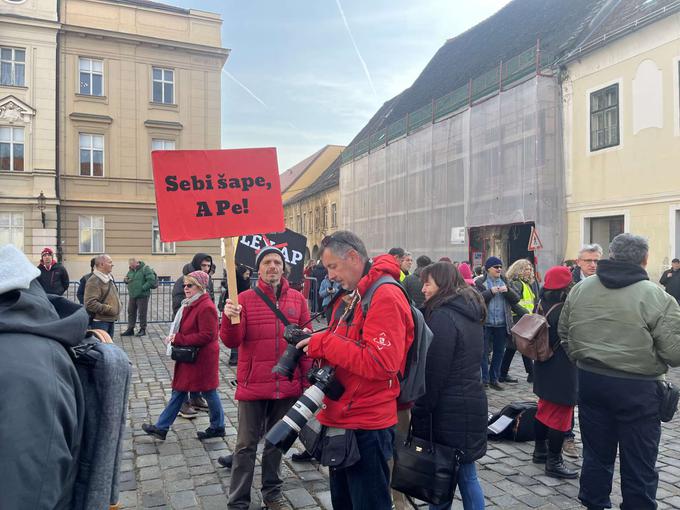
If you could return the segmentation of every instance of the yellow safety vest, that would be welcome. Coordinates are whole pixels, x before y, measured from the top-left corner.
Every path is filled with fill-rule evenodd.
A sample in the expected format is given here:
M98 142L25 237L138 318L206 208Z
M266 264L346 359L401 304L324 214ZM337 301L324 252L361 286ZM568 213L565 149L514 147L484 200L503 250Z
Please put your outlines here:
M535 295L530 285L520 280L523 286L522 296L519 302L519 305L527 310L530 314L533 313L534 308L535 304Z

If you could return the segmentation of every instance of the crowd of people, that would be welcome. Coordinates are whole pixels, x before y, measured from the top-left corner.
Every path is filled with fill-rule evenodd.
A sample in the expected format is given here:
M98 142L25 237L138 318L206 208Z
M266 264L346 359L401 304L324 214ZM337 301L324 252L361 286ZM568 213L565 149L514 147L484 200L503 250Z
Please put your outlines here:
M580 473L563 458L579 458L573 435L575 408L578 404L583 456L578 500L589 509L609 508L613 474L618 448L624 508L655 509L658 477L655 467L660 437L659 411L664 395L660 385L669 367L680 365L680 260L662 274L661 287L649 281L646 270L649 248L644 237L623 233L612 240L607 260L598 244L583 246L572 269L563 264L547 270L540 285L532 260L519 259L506 268L501 257L489 256L480 270L465 262L419 256L412 274L413 256L401 247L371 258L362 240L350 231L339 231L323 239L319 262L308 267L319 278L318 307L323 310L329 326L314 333L307 297L287 281L285 255L274 246L260 250L256 262L259 279L251 289L249 271L239 270L239 305L222 292L220 323L211 275L215 268L211 255L197 252L173 287L173 321L165 340L168 354L176 358L169 401L154 423L143 424L143 431L159 440L165 440L177 416L195 417L201 409L209 412L210 426L197 434L199 440L225 436L225 418L219 395L219 342L232 350L237 376L238 425L234 455L219 458L219 464L232 470L227 509L249 509L258 442L283 417L311 384L306 376L311 367L330 367L344 391L337 399L325 398L316 419L345 445L329 472L333 508L383 510L409 507L408 499L389 489L396 437L409 432L459 451L457 485L466 510L484 509L484 496L474 463L487 453L488 393L519 381L509 371L516 349L510 330L526 314L542 314L548 322L551 357L541 362L522 356L526 377L538 399L534 428L533 462L544 465L545 475L561 479L578 478ZM82 277L80 300L89 316L89 326L111 333L121 311L118 291L112 277L113 259L104 253L92 259L90 273ZM427 355L426 394L411 403L397 403L415 326L408 297L421 311L434 337ZM130 259L126 282L130 296L126 334L146 335L148 300L158 281L153 269L140 260ZM282 493L281 452L268 442L263 450L261 485L264 505L272 510L291 509ZM34 277L46 294L65 294L69 276L46 247ZM294 346L304 352L290 377L274 369L289 344L283 334L289 325L307 332ZM15 288L0 283L0 314L12 311L8 296ZM386 276L402 284L406 294L396 285L375 285ZM362 307L362 296L372 293L370 308ZM450 509L451 500L429 508Z

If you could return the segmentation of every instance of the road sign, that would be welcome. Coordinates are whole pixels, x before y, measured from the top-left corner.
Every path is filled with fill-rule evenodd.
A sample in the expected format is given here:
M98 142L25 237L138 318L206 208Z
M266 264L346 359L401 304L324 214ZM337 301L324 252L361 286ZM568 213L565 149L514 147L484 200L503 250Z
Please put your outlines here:
M543 247L542 243L535 228L536 227L532 227L531 234L529 238L528 247L528 251L533 251L542 249Z

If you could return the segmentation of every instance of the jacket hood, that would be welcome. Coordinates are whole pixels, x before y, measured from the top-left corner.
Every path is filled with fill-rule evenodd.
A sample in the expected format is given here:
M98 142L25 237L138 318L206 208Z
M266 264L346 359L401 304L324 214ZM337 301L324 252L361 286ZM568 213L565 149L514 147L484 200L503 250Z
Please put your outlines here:
M195 254L192 260L191 264L194 268L189 272L201 270L201 262L206 259L210 259L211 265L213 262L212 258L209 254L200 252ZM187 274L189 273L184 273Z
M188 263L184 265L182 271L183 275L187 275L195 270L193 264L194 263Z
M441 305L442 306L453 310L464 316L474 322L479 322L482 320L483 312L482 308L480 304L461 295L457 295L450 298Z
M644 280L649 280L647 272L641 266L627 262L622 262L611 259L604 259L599 262L596 270L596 274L599 278L601 282L606 288L613 289L623 288Z
M28 289L19 289L0 294L0 334L31 334L50 338L68 347L77 345L84 338L89 320L88 314L83 307L60 296L46 294L42 287L37 280L33 280Z
M357 287L361 296L369 289L371 285L381 277L387 275L391 276L398 281L400 280L400 268L399 264L393 256L387 254L378 256L372 259L371 265L367 275L360 280Z

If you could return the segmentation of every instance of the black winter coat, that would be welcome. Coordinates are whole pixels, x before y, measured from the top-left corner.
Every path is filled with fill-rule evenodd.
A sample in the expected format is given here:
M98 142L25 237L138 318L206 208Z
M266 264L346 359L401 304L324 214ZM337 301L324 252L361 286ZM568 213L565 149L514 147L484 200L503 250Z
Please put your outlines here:
M558 326L563 304L559 299L560 295L556 292L542 291L541 304L542 313L546 313L553 305L559 304L547 317L549 328L549 340L554 353L550 359L544 362L534 362L534 376L533 391L540 398L557 404L575 406L577 402L577 369L561 345L558 333Z
M671 269L664 271L661 277L660 282L664 287L667 293L671 295L680 302L680 271L675 271Z
M48 271L41 262L38 266L41 274L38 278L38 281L41 285L47 294L63 295L69 287L69 276L66 270L62 264L57 262Z
M433 438L435 442L460 449L464 455L462 462L469 463L481 458L486 453L488 408L486 395L481 383L480 366L483 354L483 337L482 310L477 303L468 302L464 297L458 295L433 311L427 319L427 323L435 335L428 352L426 377L427 393L416 402L412 412L412 420L415 437L429 438L430 414L432 414Z

